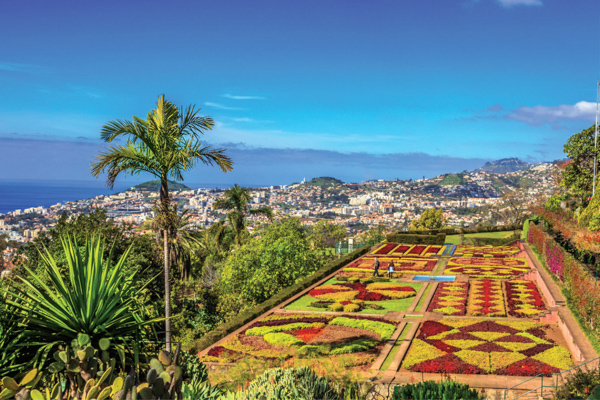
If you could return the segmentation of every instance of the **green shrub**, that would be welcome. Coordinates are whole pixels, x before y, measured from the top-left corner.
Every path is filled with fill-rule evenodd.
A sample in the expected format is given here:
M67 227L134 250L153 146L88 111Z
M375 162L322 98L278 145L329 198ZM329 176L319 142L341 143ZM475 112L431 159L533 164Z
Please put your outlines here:
M333 325L350 327L372 331L380 336L382 341L388 340L392 335L396 327L391 324L377 321L365 320L354 319L345 317L337 317L330 322L330 325Z
M283 369L279 368L266 371L250 383L247 389L231 395L226 399L231 400L266 400L299 399L339 400L340 397L332 385L326 378L318 376L308 366L296 369Z
M335 345L331 347L329 354L334 355L354 353L368 350L377 346L379 342L375 340L366 338L362 338L353 341L349 343L344 343Z
M371 303L367 303L366 305L365 303L365 308L377 310L380 310L384 308L384 307L378 304Z
M310 305L309 306L309 307L320 308L328 308L331 303L319 301L308 304Z
M455 382L450 380L446 380L442 382L429 381L421 382L414 384L409 384L395 388L392 399L395 400L411 400L434 399L457 400L478 400L485 397L474 389L470 389L469 385Z
M596 212L593 216L588 226L589 230L594 231L599 231L600 229L600 212Z
M344 306L340 303L333 303L328 306L329 311L338 312L338 311L342 311L344 308Z
M595 214L600 210L600 192L596 193L587 206L584 210L580 212L578 219L579 226L587 228L589 226L590 222Z
M351 303L352 304L347 304L343 306L343 311L346 312L357 312L361 310L361 309L360 305Z
M287 333L277 332L269 333L263 336L263 337L266 342L272 345L284 347L301 346L305 344L302 340L298 339L292 335Z
M296 355L307 358L320 356L329 354L330 349L329 345L324 344L322 345L305 345L299 348Z
M348 277L347 282L350 283L355 283L360 282L360 278L358 277Z
M502 246L507 245L520 239L522 235L518 234L514 234L505 238L490 238L470 237L466 237L463 244L472 245L483 245Z
M438 233L434 235L426 234L417 234L401 231L387 235L387 241L391 243L421 244L436 245L442 245L445 243L446 233Z
M582 396L583 398L587 398L592 390L598 385L600 385L600 369L597 368L589 370L579 369L573 374L567 376L566 380L563 381L561 386L554 393L553 399L559 400L571 398L575 396Z
M554 194L548 198L545 203L545 208L550 211L555 212L560 210L561 208L560 204L563 199L563 196L559 194Z

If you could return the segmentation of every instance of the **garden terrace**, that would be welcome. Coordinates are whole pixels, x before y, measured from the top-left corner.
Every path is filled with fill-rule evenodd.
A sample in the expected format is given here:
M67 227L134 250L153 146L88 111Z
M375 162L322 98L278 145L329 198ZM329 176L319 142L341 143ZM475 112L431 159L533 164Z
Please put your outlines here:
M432 257L377 257L380 263L380 274L385 273L390 262L394 262L394 271L398 274L408 274L417 275L430 274L434 269L440 260ZM370 256L366 256L348 265L341 270L340 275L345 276L356 276L365 278L373 275L374 269L374 257Z
M518 246L510 245L512 246L497 246L475 245L457 245L455 250L452 256L461 257L486 257L501 258L510 257L515 255L521 251Z
M456 257L450 259L445 269L445 275L468 275L472 278L506 279L515 278L531 270L531 269L524 258L495 258L473 257L468 257L460 258Z
M446 255L455 247L444 246L442 254L434 257L394 255L394 248L403 254L407 251L395 244L386 248L381 244L375 250L387 251L386 255L378 255L381 275L385 275L387 263L393 259L397 276L372 278L374 251L349 263L338 271L277 307L267 317L256 320L207 351L200 353L205 361L224 363L250 357L280 365L282 360L300 360L312 357L325 362L336 362L336 357L350 357L350 368L378 381L404 383L414 379L439 379L439 374L451 374L452 379L469 384L473 387L504 388L521 382L528 376L556 373L586 359L578 349L583 346L577 329L556 305L554 298L547 300L543 296L553 296L539 270L524 251L514 253L515 247L490 249L488 257L473 257L475 252L462 257ZM412 281L412 275L434 272L444 275L457 275L454 282ZM368 321L386 324L386 335L381 334L357 321ZM493 256L510 252L510 257ZM346 325L333 323L341 318ZM481 375L486 375L486 380L476 380Z
M438 256L444 252L446 245L414 244L390 243L388 244L384 244L380 246L374 251L368 254L371 256Z

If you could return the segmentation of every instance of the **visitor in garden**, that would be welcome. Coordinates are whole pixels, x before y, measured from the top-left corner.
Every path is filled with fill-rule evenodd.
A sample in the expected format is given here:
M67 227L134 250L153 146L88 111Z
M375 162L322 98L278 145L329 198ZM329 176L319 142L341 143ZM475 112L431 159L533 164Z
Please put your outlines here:
M373 276L377 276L378 277L380 276L378 270L379 272L379 265L380 265L379 261L376 256L374 260L374 271Z
M388 278L393 278L394 268L394 264L391 260L388 266Z

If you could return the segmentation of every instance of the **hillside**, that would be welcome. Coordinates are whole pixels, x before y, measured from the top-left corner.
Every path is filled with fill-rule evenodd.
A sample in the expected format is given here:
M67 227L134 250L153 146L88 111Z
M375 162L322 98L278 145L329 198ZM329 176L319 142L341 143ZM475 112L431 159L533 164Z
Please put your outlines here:
M501 174L523 170L529 168L529 163L524 162L517 158L506 158L491 162L487 162L484 166L474 171L474 172L478 172L499 173Z
M131 187L125 191L160 191L160 180L153 180ZM185 185L177 182L172 181L168 181L169 191L188 191L192 189Z
M344 182L338 179L331 177L317 177L319 178L314 178L304 184L304 185L311 186L325 186L325 187L329 186L342 185Z
M456 174L448 174L443 177L443 178L439 183L439 185L445 185L450 186L463 185L467 182L466 181L464 177L464 174L460 173Z

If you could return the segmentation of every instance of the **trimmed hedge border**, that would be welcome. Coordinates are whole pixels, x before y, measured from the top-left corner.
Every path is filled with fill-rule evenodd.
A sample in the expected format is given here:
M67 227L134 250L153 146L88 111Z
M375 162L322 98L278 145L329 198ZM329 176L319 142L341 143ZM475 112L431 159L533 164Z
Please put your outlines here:
M521 234L514 234L510 236L505 238L484 238L470 237L466 237L463 244L470 245L483 245L502 246L510 244L520 240L521 238Z
M406 232L402 232L391 233L386 236L387 241L391 243L419 244L438 245L442 245L445 243L446 235L445 233L427 234L416 234L412 232Z
M316 271L311 275L291 286L283 289L278 293L252 309L239 314L233 319L226 323L220 325L199 339L195 341L190 350L196 353L207 348L231 333L288 299L356 259L370 251L371 247L365 246L350 253L338 260L333 261Z

